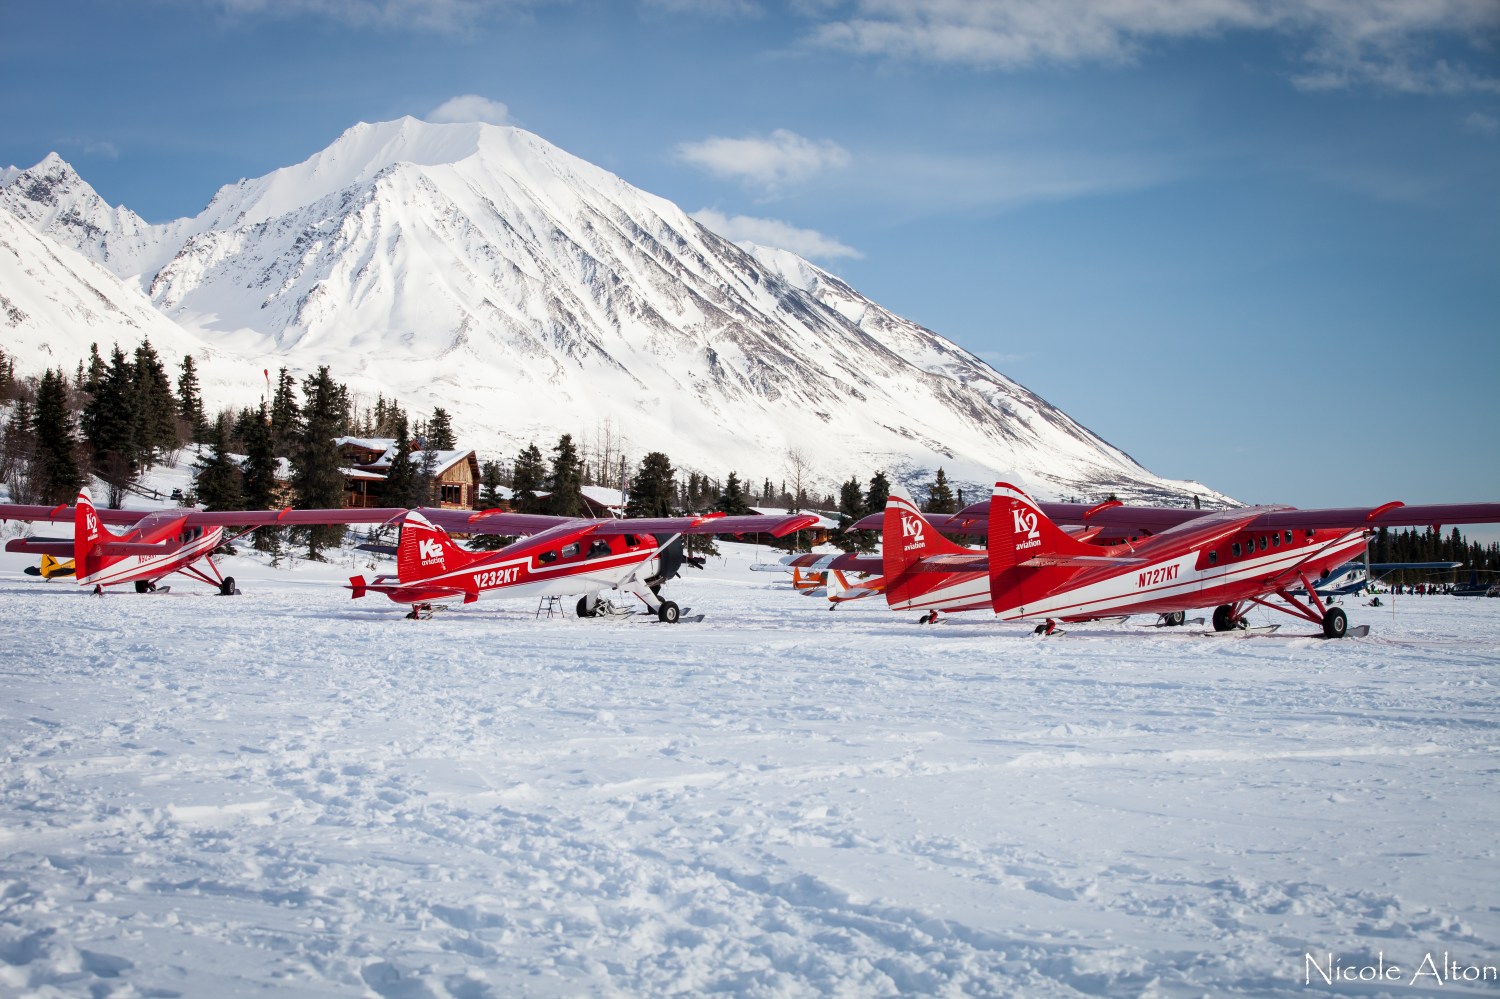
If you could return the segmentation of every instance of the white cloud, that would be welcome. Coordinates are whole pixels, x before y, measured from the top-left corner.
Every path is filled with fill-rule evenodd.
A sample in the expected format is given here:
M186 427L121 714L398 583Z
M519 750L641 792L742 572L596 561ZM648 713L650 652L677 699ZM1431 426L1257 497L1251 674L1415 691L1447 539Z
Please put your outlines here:
M740 180L772 190L805 181L822 171L847 167L851 158L848 152L831 140L812 140L785 129L777 129L768 137L730 138L714 137L699 142L683 143L677 146L676 155L680 160L708 170L718 176Z
M1400 91L1432 93L1500 92L1500 80L1430 56L1429 45L1436 40L1459 40L1474 47L1485 60L1500 36L1500 20L1494 0L1115 0L857 0L855 16L823 23L812 33L814 43L862 54L1013 70L1041 64L1124 63L1137 59L1147 44L1247 30L1280 32L1302 46L1307 70L1293 75L1296 85L1313 90L1365 85Z
M763 8L753 0L643 0L644 6L659 9L671 14L692 14L716 17L758 17L764 13Z
M119 158L120 150L114 143L109 141L74 137L68 137L57 140L59 146L66 148L78 149L83 155L92 156L113 160Z
M499 125L510 124L512 120L506 104L474 94L466 94L453 97L436 107L425 116L425 120L435 123L482 122Z
M693 218L714 232L733 242L749 242L789 251L807 259L862 258L863 254L835 239L813 230L800 228L779 220L736 215L730 217L714 209L703 209L691 214Z
M1493 135L1500 134L1500 119L1493 115L1478 111L1473 111L1464 120L1464 125L1467 130L1481 134Z
M527 9L550 0L205 0L212 6L217 6L232 14L289 17L305 15L321 16L356 26L372 26L390 29L410 29L441 32L456 32L472 26L491 14Z

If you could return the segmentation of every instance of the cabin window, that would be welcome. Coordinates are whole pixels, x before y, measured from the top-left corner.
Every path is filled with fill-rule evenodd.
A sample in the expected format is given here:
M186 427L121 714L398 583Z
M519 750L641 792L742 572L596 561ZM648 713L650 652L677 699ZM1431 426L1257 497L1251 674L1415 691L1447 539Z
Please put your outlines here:
M555 550L549 550L537 556L538 563L545 565L554 562L558 559L558 552Z
M580 544L575 542L566 546L560 550L562 558L574 558L580 553L581 549Z
M1267 549L1268 545L1268 540L1266 536L1261 536L1259 539L1259 549L1263 551Z
M1270 539L1272 547L1279 547L1281 542L1280 536L1276 534L1272 534Z
M1241 544L1238 542L1234 542L1231 546L1232 557L1237 558L1241 557L1242 551Z
M1314 529L1310 528L1305 530L1305 537L1309 540L1313 539L1314 535Z
M639 547L642 543L639 537L635 535L624 535L625 543L628 548L632 548Z
M1208 552L1208 564L1213 565L1217 563L1218 555L1217 550L1212 550Z
M609 542L601 538L593 541L590 546L587 557L591 559L608 556L611 552Z
M1293 532L1289 530L1284 532L1284 542L1289 546L1293 544Z

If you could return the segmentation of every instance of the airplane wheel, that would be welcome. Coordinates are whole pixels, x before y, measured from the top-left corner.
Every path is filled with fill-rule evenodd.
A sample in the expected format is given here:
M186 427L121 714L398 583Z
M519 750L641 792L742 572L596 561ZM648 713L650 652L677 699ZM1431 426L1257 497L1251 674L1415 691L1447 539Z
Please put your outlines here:
M1163 623L1168 626L1175 627L1183 625L1185 621L1185 611L1180 610L1163 614Z
M1233 615L1233 607L1229 605L1221 605L1215 609L1212 619L1214 629L1218 632L1233 630L1237 624Z
M1323 633L1326 638L1343 638L1347 631L1347 616L1342 609L1335 607L1328 610L1325 614L1323 620Z
M233 595L235 592L235 579L231 576L225 576L220 586L220 591L221 595Z
M680 607L674 602L669 600L663 602L658 612L658 617L661 622L666 623L675 623L679 620L680 614Z
M586 597L581 597L578 602L576 610L578 618L591 618L597 616L597 611L590 611L588 607Z

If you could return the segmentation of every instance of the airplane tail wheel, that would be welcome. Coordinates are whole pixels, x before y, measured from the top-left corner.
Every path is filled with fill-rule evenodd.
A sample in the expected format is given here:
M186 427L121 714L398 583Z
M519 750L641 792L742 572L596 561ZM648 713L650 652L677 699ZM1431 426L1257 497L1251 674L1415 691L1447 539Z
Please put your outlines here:
M1168 612L1163 615L1164 623L1168 626L1176 627L1184 624L1185 620L1185 611L1179 610L1172 612Z
M666 623L675 623L679 620L680 614L680 607L674 602L669 600L663 602L658 612L658 617L661 622Z
M1323 633L1326 638L1343 638L1347 631L1347 616L1341 608L1334 607L1329 609L1325 614L1323 620Z
M578 618L591 618L597 616L597 611L591 611L588 607L587 597L580 597L577 606L576 611Z
M1221 605L1214 610L1212 621L1215 631L1222 632L1234 629L1237 623L1233 615L1233 609L1231 605Z
M220 586L220 591L221 595L232 595L236 593L235 584L235 579L231 576L225 576Z

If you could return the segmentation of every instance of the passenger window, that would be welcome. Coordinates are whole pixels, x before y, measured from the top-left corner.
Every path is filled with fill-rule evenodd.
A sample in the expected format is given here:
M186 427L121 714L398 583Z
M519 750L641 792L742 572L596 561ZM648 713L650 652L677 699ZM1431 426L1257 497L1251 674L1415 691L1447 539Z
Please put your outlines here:
M1268 545L1268 541L1266 536L1261 536L1259 539L1259 549L1263 551L1267 549Z
M1217 563L1218 554L1216 549L1208 552L1208 564L1213 565Z
M641 542L639 537L634 535L625 535L625 544L630 548L640 547Z
M588 558L597 558L607 556L611 553L609 543L603 539L596 539L591 543L588 553Z
M1279 547L1281 542L1279 537L1281 536L1272 534L1271 539L1271 543L1272 547Z
M575 542L564 547L561 551L561 557L570 559L575 557L580 553L581 549L580 544Z
M1289 530L1284 532L1284 537L1285 543L1289 546L1293 544L1293 532Z
M554 562L558 559L558 553L555 549L541 553L536 560L541 564L545 565Z
M1241 544L1238 542L1232 543L1231 549L1232 557L1239 558L1242 552Z

